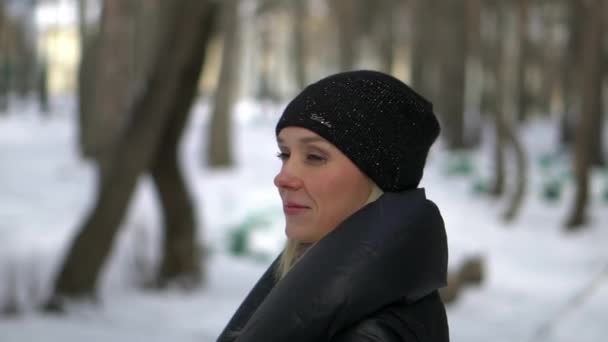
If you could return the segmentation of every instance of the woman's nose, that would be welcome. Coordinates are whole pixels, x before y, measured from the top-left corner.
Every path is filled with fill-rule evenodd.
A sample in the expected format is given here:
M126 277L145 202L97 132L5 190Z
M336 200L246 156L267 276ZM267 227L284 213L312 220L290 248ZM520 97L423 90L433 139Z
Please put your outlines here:
M300 188L303 184L301 178L297 176L297 174L293 168L289 166L287 162L283 164L283 165L279 173L275 176L274 181L275 186L280 189L287 189L296 190Z

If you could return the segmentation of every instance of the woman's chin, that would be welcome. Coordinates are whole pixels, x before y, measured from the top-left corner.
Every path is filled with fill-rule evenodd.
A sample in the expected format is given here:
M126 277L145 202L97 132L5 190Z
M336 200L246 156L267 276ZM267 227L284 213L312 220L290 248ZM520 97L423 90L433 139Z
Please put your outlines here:
M315 239L304 231L308 230L303 227L296 227L288 225L287 225L285 229L285 233L287 238L291 240L297 241L303 243L312 243L316 240L313 240Z

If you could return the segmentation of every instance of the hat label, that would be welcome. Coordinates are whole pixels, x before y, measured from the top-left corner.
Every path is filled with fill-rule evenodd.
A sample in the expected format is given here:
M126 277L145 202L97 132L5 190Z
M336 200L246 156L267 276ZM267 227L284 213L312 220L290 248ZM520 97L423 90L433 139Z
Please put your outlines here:
M314 113L310 115L310 119L316 121L329 128L332 128L332 126L329 122L319 115L315 113Z

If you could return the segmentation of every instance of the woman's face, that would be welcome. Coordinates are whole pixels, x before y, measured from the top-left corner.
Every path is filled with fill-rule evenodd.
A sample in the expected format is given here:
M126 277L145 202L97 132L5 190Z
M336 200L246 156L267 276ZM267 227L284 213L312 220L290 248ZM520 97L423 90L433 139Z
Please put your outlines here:
M279 157L282 161L282 166L274 181L282 200L286 221L286 234L288 238L304 243L313 243L318 241L349 216L364 206L371 190L371 181L339 150L333 145L315 133L307 129L298 127L286 127L280 131L277 139L280 152Z

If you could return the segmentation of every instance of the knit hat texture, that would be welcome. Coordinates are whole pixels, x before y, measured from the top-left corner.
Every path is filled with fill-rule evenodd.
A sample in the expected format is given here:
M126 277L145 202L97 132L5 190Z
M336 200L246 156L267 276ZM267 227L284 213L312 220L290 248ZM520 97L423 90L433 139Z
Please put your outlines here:
M277 124L275 132L277 136L284 127L293 126L309 129L330 142L340 150L384 191L395 192L416 188L420 182L429 149L439 135L440 127L432 109L432 104L401 81L389 75L376 71L360 70L335 74L320 80L308 86L288 104Z

